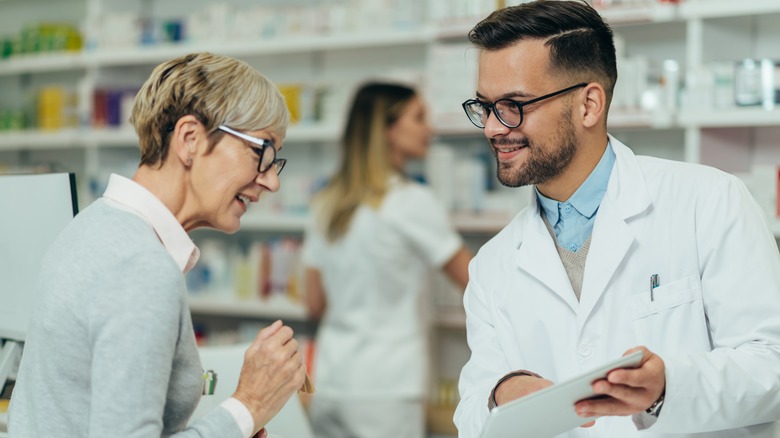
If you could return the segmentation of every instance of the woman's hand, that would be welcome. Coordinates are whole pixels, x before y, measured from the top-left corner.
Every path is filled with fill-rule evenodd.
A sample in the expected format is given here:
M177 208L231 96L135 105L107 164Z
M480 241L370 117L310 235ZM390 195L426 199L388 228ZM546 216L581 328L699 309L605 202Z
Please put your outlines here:
M259 331L257 336L246 352L237 387L233 397L242 402L250 411L254 419L256 432L265 426L281 409L289 399L303 384L306 374L302 356L297 350L298 346L297 342L293 337L293 329L277 321L269 326Z

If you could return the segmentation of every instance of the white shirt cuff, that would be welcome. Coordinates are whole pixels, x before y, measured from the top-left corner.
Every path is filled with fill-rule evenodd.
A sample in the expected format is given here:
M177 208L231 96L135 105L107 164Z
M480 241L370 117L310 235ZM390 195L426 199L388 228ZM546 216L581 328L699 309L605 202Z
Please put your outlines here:
M241 430L244 437L249 438L253 435L254 429L254 420L250 412L246 406L238 400L232 397L219 404L228 411L235 420Z

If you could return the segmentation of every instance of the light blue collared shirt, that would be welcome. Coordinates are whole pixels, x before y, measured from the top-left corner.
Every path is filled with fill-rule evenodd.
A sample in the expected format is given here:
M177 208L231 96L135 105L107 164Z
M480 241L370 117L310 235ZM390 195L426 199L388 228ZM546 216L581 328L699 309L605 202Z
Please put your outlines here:
M573 252L578 251L591 235L597 211L607 189L610 176L616 157L609 142L601 159L590 175L570 198L564 202L559 202L544 196L535 188L538 201L547 219L554 231L559 245Z

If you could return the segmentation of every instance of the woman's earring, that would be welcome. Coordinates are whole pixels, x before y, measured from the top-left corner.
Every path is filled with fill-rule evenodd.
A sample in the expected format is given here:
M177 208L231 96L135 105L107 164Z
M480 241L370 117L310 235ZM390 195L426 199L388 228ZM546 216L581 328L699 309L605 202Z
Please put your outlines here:
M187 167L193 166L192 165L192 161L193 163L192 156L189 156L187 159L187 165L186 163Z

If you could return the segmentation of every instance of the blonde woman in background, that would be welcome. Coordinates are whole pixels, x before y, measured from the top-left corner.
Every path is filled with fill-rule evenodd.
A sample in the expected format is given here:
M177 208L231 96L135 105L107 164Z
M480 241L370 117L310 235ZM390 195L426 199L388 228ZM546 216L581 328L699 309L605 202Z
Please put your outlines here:
M305 370L292 330L278 321L261 331L247 350L234 396L188 426L205 385L188 306L184 275L198 261L199 251L186 233L205 226L231 234L239 229L242 215L265 192L276 192L285 160L277 157L290 118L281 95L273 83L242 61L201 52L171 60L156 67L136 97L131 119L140 140L141 163L132 179L111 175L105 195L80 213L63 232L45 257L39 287L39 303L26 344L10 406L9 431L12 437L153 437L246 438L252 435L266 436L263 428L305 381Z
M314 220L306 231L303 255L307 270L307 304L311 319L320 320L317 336L316 378L319 392L312 400L311 415L314 432L321 438L380 438L387 437L422 438L425 432L424 409L428 363L427 330L423 322L421 305L429 268L439 268L463 289L468 281L467 267L471 255L449 221L447 213L428 188L404 176L404 167L408 160L425 158L432 133L427 120L424 102L414 89L401 85L370 83L358 89L352 104L345 133L340 167L326 188L317 195L313 206Z

